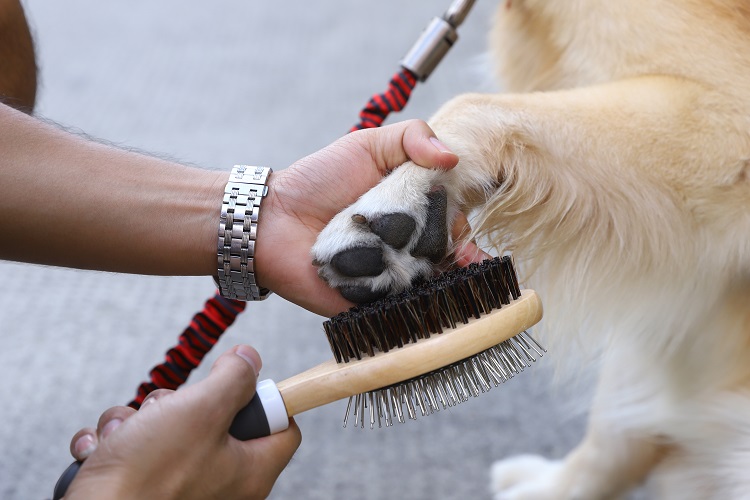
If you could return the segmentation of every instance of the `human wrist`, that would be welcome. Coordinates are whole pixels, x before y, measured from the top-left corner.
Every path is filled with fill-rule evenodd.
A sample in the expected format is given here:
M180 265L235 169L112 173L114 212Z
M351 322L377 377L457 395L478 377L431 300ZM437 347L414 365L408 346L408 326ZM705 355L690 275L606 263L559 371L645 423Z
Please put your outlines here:
M254 265L256 280L259 286L277 291L274 271L271 269L275 260L274 255L279 250L277 229L284 227L283 221L284 213L280 201L283 196L283 179L286 173L282 170L274 172L268 179L268 192L263 201L263 213L258 221L257 232L258 236L255 247L255 258Z

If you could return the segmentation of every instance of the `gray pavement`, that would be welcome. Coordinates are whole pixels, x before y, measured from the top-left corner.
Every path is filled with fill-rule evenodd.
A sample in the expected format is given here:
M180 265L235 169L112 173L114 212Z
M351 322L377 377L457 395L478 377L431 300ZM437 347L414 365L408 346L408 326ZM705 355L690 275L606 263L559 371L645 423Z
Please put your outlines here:
M279 169L345 134L371 93L384 89L399 60L432 16L440 14L450 1L246 2L196 2L181 0L111 2L28 0L25 4L36 36L41 78L38 114L101 139L209 168L228 170L235 163L263 164ZM65 270L0 262L0 444L0 499L47 499L59 474L69 462L68 442L81 426L94 424L104 408L129 401L151 367L160 361L190 317L214 291L210 278L162 278ZM297 416L304 444L273 490L272 499L488 498L488 467L496 458L529 451L559 458L582 434L582 419L566 417L561 401L548 394L549 376L541 365L505 385L455 409L382 430L342 429L344 401ZM217 354L240 342L255 344L264 358L264 376L281 380L330 357L321 326L322 319L274 296L264 303L251 304L191 380L201 379ZM440 104L460 92L492 89L484 69L484 40L494 2L479 1L460 31L461 40L428 82L417 88L408 109L395 119L429 116Z

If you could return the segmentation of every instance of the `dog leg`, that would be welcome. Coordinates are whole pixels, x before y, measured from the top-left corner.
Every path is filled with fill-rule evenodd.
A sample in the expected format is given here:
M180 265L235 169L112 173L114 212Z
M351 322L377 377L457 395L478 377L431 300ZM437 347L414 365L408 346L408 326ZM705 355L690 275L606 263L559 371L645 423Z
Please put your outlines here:
M700 85L677 78L651 76L591 87L544 93L509 95L464 95L446 104L430 122L437 135L461 158L458 166L447 173L420 168L408 163L400 167L348 209L335 217L320 235L311 253L322 277L356 303L408 287L415 278L428 276L451 244L446 227L457 209L479 208L478 224L482 230L496 233L496 245L526 257L544 250L563 248L572 259L599 253L578 277L604 276L612 273L611 263L619 259L618 268L643 269L644 273L665 263L643 260L656 256L670 257L669 248L692 246L689 211L679 206L690 188L707 190L724 179L739 174L745 163L714 160L731 157L733 145L742 142L728 138L733 132L729 126L719 130L707 109L718 112L722 101L704 97L709 93ZM724 169L699 178L692 174L706 163ZM750 152L737 152L740 159Z
M496 462L491 470L491 488L496 500L603 500L616 499L641 482L663 456L664 449L654 442L639 436L620 434L592 420L586 436L580 445L563 460L554 461L531 455L523 455Z
M563 91L511 95L463 95L446 104L429 123L438 135L460 158L459 166L449 173L448 192L459 206L480 209L479 222L487 232L496 232L501 247L515 249L520 246L532 253L561 251L561 244L573 244L565 249L588 254L610 252L609 257L620 260L620 266L645 264L644 272L658 263L642 261L655 255L670 260L685 251L669 252L674 245L686 243L690 249L695 214L690 209L715 195L747 197L747 183L733 184L734 179L743 179L748 148L743 129L729 98L714 93L699 84L677 78L652 76ZM731 194L733 188L743 192Z
M491 469L491 488L496 500L604 500L617 499L642 482L668 451L666 440L658 439L646 432L622 422L617 415L621 402L612 398L612 394L618 394L627 389L628 383L621 376L628 363L617 357L605 361L590 414L587 432L582 442L562 460L555 461L532 455L517 456L496 462Z

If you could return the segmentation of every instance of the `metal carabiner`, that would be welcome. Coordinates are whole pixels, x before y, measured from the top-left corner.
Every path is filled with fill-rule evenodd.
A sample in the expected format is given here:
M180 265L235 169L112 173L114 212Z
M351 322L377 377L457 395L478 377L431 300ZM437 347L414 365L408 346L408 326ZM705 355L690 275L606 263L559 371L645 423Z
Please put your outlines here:
M401 62L401 66L415 74L420 81L425 81L458 38L457 29L467 16L476 0L455 0L449 7L442 17L435 17L425 29Z

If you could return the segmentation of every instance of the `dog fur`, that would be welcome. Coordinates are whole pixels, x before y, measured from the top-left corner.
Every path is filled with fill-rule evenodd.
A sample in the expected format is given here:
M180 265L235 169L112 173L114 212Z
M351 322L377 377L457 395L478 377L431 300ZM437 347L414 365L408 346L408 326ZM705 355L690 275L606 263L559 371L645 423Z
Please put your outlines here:
M540 292L546 308L540 339L559 358L563 372L597 363L598 381L584 441L561 462L526 456L499 461L492 467L492 487L497 499L614 499L647 480L658 499L750 499L750 155L750 3L740 0L511 0L499 5L490 41L497 74L508 93L461 95L444 105L429 122L439 138L461 157L458 167L446 174L406 163L329 224L313 250L321 275L334 286L367 286L379 290L404 288L430 264L408 253L427 223L425 194L441 184L448 191L449 219L457 210L474 211L474 232L500 252L511 251L525 273L526 284ZM377 277L343 276L330 263L334 255L348 248L380 244L377 236L350 221L354 212L370 218L395 211L409 214L417 221L414 238L404 249L382 248L386 271Z

